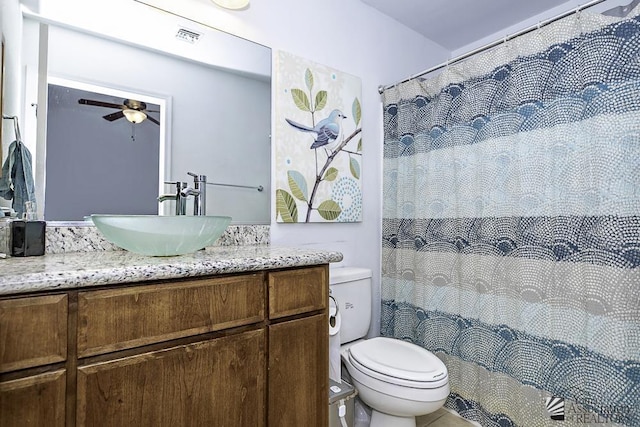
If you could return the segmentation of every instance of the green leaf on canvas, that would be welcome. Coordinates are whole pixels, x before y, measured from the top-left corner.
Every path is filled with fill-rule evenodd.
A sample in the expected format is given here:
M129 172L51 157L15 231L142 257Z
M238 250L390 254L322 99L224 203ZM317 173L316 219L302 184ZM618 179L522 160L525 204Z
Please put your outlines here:
M295 198L304 201L308 201L308 192L307 183L305 177L298 171L291 170L287 172L288 177L288 181L291 192Z
M360 138L357 146L357 152L362 152L362 138Z
M297 107L304 111L309 112L311 111L310 102L308 97L305 92L300 89L295 88L291 89L291 93L293 100Z
M357 127L361 120L361 106L359 101L358 98L354 98L354 100L352 106L352 112L354 121Z
M318 208L318 212L322 218L326 220L331 221L335 220L341 213L341 209L339 205L335 201L331 200L326 200L320 204Z
M321 90L316 94L315 101L315 111L317 111L321 110L326 106L328 98L328 94L326 90Z
M359 179L360 177L360 167L359 163L355 158L351 157L350 158L350 171L354 178Z
M277 189L276 194L276 208L277 214L279 214L283 222L288 223L294 223L298 222L298 212L296 204L294 198L286 191L281 189Z
M330 167L326 172L323 178L323 180L330 181L334 181L337 177L339 173L338 169L334 167Z
M313 87L314 83L314 80L313 75L310 69L306 69L305 74L305 81L307 88L311 91Z

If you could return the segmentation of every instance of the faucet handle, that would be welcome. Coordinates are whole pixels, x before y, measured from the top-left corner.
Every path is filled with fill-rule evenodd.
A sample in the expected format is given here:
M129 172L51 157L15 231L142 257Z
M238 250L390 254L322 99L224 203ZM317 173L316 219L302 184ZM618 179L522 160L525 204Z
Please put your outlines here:
M177 181L165 181L164 184L172 185L176 186L176 189L178 192L183 189L187 187L189 185L185 182Z
M201 175L191 172L187 172L187 174L193 177L195 182L206 182L206 175Z

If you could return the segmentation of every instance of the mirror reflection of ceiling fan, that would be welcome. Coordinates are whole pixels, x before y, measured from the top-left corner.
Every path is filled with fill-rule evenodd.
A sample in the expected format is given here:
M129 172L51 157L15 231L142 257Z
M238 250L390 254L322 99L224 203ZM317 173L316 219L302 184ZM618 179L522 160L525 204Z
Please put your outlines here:
M130 122L134 124L140 123L147 119L155 124L160 125L159 121L149 115L150 112L159 112L159 110L146 110L147 106L145 102L129 99L125 99L122 104L118 104L101 101L85 99L78 99L79 104L110 108L115 108L120 110L103 116L104 119L110 121L114 121L124 117Z

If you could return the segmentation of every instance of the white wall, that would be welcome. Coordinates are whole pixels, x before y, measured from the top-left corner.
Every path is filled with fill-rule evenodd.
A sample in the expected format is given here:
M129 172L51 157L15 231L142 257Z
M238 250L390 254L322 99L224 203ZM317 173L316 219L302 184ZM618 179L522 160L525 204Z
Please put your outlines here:
M545 22L567 12L571 11L588 3L586 0L570 0L557 7L550 9L545 12L513 25L493 34L476 41L452 52L452 57L457 57L485 45L489 44L525 29ZM600 13L618 6L624 6L630 3L631 0L607 0L587 9L589 12Z
M379 318L379 306L382 187L382 107L378 86L395 82L446 59L451 54L439 46L382 14L358 0L253 0L247 11L228 11L217 7L209 0L185 0L178 2L171 0L144 1L272 48L272 58L281 50L362 78L363 191L363 219L362 223L342 224L279 224L275 222L275 208L272 207L271 240L273 245L315 248L341 251L344 255L343 265L367 267L373 270L375 291L374 315ZM97 31L110 25L111 16L122 25L136 15L129 14L126 9L140 6L129 0L66 0L44 1L40 11L69 19L75 15L79 17L77 21ZM142 33L147 30L144 20L128 27ZM379 321L373 321L375 334ZM95 23L86 15L94 15Z
M4 69L5 73L4 80L4 84L3 113L7 115L21 115L21 108L22 104L21 99L22 94L21 90L22 72L20 64L21 64L21 41L22 23L19 0L2 0L0 3L0 37L4 39L5 47ZM10 142L14 139L6 139L13 136L13 127L10 121L3 121L5 131L12 131L3 137L4 142Z
M3 108L2 113L5 115L22 117L22 76L20 51L22 24L18 0L0 0L0 39L4 40L5 47L4 68L4 85ZM12 120L0 120L2 128L2 139L0 143L0 169L6 157L9 145L15 138ZM11 202L0 198L0 206L11 207Z

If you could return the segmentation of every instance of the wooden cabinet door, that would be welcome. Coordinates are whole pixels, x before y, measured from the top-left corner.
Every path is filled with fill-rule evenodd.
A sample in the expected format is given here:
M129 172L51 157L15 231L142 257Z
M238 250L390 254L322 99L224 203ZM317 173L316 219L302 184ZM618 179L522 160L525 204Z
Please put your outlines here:
M77 412L77 426L119 427L123 426L148 427L201 427L205 426L228 427L263 427L265 419L265 329L260 329L239 334L84 366L78 369Z
M320 314L315 316L269 325L268 427L326 427L328 423L328 322L326 314Z
M64 369L50 372L12 380L0 382L0 427L63 427L65 423L65 401L66 377Z

